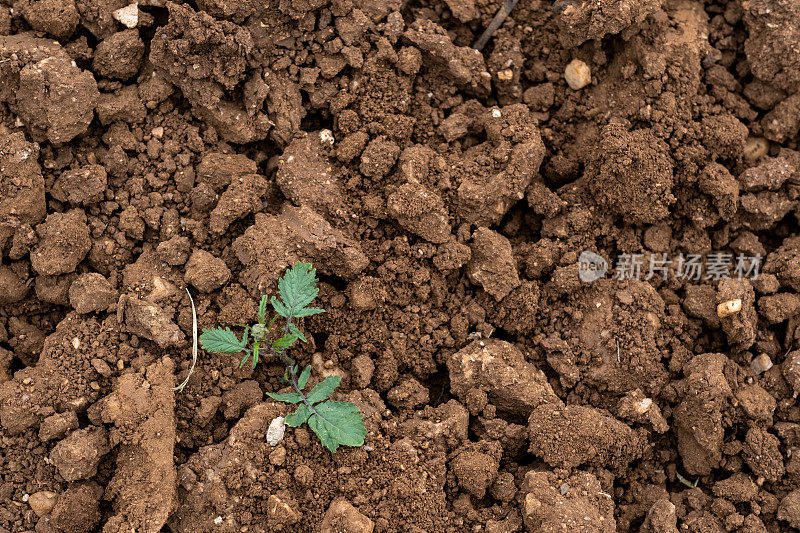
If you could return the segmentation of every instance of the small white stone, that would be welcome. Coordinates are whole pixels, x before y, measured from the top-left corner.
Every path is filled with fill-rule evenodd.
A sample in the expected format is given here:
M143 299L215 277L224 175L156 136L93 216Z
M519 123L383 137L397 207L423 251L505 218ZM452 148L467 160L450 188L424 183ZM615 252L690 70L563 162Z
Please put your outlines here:
M643 414L649 410L653 403L652 399L648 398L645 398L635 404L635 408L638 413Z
M164 132L164 128L159 126L152 129L151 134L154 138L161 139L163 136Z
M285 421L284 417L276 417L270 424L267 431L266 440L271 446L275 446L283 440L285 432Z
M717 313L720 318L724 318L740 312L742 307L742 299L735 299L720 303L717 307Z
M578 90L588 85L591 81L591 71L589 66L581 60L574 59L566 67L564 75L567 82L571 89Z
M502 112L498 109L493 109L492 112L492 117L496 118L500 118L502 116Z
M135 28L138 23L138 2L128 5L113 12L113 18L120 22L122 24L129 28Z
M750 365L751 369L755 374L759 375L765 372L774 366L773 363L768 355L763 353L753 359Z
M324 143L331 145L335 144L334 143L334 138L332 132L330 131L332 130L324 129L320 131L320 140Z

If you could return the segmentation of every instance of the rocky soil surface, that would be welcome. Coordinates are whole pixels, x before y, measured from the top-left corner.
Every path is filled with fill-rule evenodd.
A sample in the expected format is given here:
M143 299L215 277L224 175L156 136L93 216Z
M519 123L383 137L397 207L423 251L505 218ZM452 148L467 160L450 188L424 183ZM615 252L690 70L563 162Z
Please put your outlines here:
M792 0L520 0L481 51L472 46L502 6L501 0L138 0L0 0L0 533L519 532L777 532L800 530L800 4ZM193 295L201 328L253 322L259 296L275 294L278 276L298 259L314 263L321 277L319 304L328 312L300 321L310 340L291 355L314 369L312 383L334 373L344 378L335 398L355 402L365 416L366 444L330 454L306 427L275 430L288 408L264 395L281 389L282 364L268 358L254 370L230 356L202 352L185 389L173 390L190 373ZM671 262L655 275L645 275L646 266L691 255L707 266L723 257L745 258L746 276L686 275L685 264ZM586 281L584 252L609 267L604 277ZM622 275L621 256L643 261L643 275Z

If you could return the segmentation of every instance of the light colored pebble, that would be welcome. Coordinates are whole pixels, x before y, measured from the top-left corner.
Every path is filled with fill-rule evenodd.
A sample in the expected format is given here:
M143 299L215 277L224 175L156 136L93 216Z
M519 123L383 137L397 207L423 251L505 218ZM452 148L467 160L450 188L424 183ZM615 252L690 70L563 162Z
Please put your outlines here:
M645 398L635 403L635 410L640 414L644 414L650 409L653 404L653 400L649 398Z
M267 431L266 440L271 446L275 446L283 440L285 432L285 421L284 417L276 417L270 424Z
M769 145L768 141L766 139L759 137L747 137L743 154L745 159L750 162L753 162L757 160L768 153Z
M579 90L588 85L591 81L591 71L589 66L581 60L573 59L567 66L564 74L567 84L574 90Z
M321 142L330 145L334 145L334 137L332 131L327 129L322 129L319 134Z
M36 515L40 517L47 515L51 512L57 500L57 494L50 491L40 491L30 495L27 502Z
M763 353L753 359L750 364L751 369L755 374L759 375L765 372L774 366L770 357L765 353Z
M724 318L732 315L737 313L741 311L742 303L742 299L735 299L720 303L717 307L717 313L720 318Z
M501 81L510 81L513 77L513 71L510 69L505 69L498 72L497 73L497 78Z
M114 19L118 21L125 26L131 29L136 27L138 23L138 2L134 3L114 11L112 15Z

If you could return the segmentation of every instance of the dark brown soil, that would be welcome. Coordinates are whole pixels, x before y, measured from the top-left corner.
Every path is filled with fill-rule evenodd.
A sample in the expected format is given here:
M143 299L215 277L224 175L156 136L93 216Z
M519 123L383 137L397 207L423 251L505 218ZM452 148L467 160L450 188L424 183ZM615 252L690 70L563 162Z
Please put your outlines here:
M800 529L800 353L800 4L793 0L521 0L481 52L471 47L501 7L501 0L198 0L194 2L103 0L0 0L0 533L407 532L780 532ZM264 395L281 389L282 364L268 358L257 369L239 368L234 357L203 352L184 391L173 391L191 366L192 292L201 328L254 321L257 297L275 294L278 276L298 259L314 263L322 279L319 305L328 311L301 323L310 340L291 355L314 368L312 382L334 374L344 378L337 397L355 402L365 415L366 445L330 454L307 428L288 429L277 439L271 425L289 409ZM673 265L649 279L613 279L619 254L640 254L644 263L696 253L707 262L720 253L764 257L758 279L686 278ZM586 284L579 263L583 251L596 252L612 269L605 277Z

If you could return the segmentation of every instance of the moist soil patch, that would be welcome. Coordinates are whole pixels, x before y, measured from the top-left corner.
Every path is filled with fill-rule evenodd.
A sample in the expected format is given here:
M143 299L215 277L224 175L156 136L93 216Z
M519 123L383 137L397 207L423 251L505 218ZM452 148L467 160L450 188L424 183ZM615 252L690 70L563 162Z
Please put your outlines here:
M156 0L0 0L0 533L403 532L780 532L800 529L800 86L800 6L791 0L519 0L480 51L473 46L504 5L500 0L200 0L186 3ZM327 312L297 321L309 339L290 355L313 370L309 387L334 374L343 379L332 399L354 402L365 416L366 445L330 453L306 427L279 429L290 408L265 396L284 389L282 362L268 357L253 369L231 356L202 352L192 368L192 294L200 329L255 323L259 297L276 295L278 277L298 260L314 263L321 279L318 305Z

